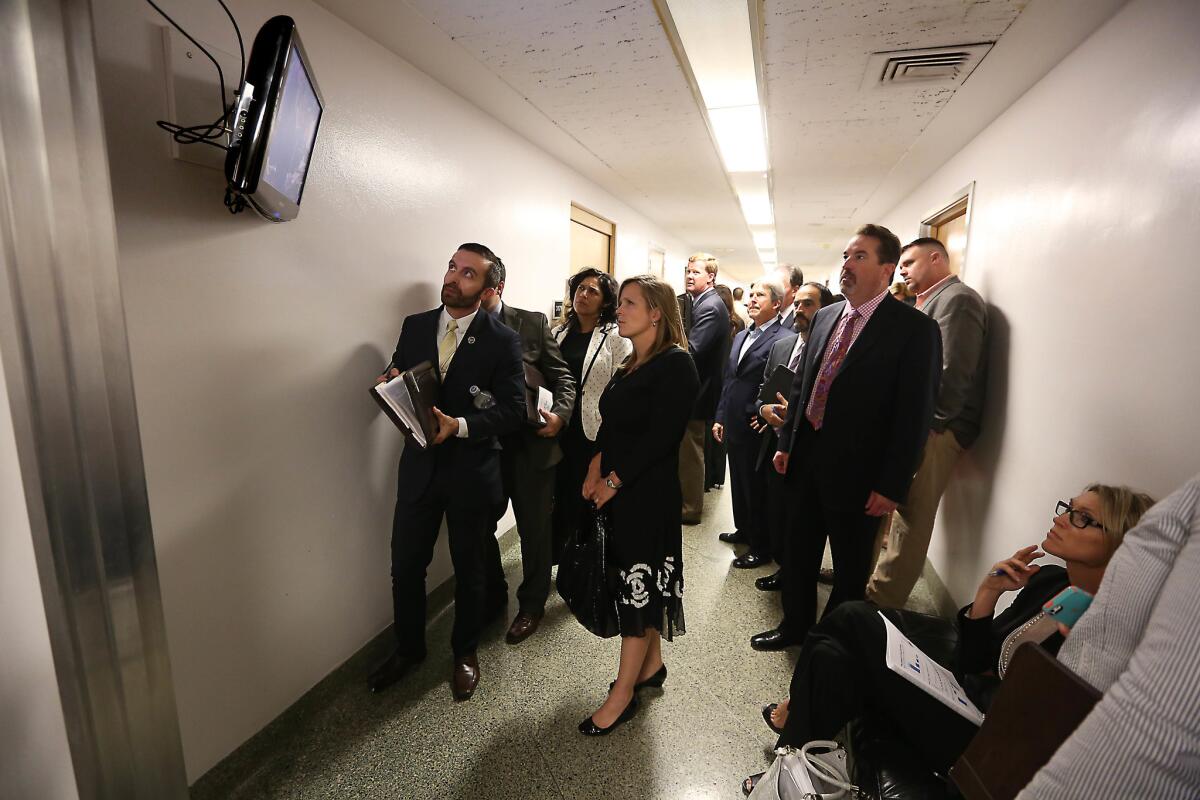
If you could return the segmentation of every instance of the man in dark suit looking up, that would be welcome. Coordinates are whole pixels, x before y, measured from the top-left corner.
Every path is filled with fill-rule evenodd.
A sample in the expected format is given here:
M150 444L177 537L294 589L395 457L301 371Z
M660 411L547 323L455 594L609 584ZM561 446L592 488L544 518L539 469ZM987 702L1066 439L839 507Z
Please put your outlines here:
M783 476L774 470L772 460L778 444L778 431L783 426L787 408L787 398L777 394L776 402L758 403L758 419L753 423L761 438L756 467L765 484L767 513L759 520L765 531L758 532L760 539L768 543L770 556L781 566L773 574L756 579L755 587L763 591L777 591L781 589L781 574L787 525L789 500ZM772 346L761 379L760 390L779 365L787 366L793 373L798 371L812 320L820 309L833 302L832 293L824 286L814 282L803 283L795 293L792 333L782 333Z
M728 309L714 288L718 271L718 258L707 253L697 253L690 256L685 272L685 289L690 302L691 328L687 331L689 350L695 363L701 382L688 427L681 444L679 473L683 498L682 519L685 524L699 524L702 515L705 473L704 464L704 447L706 434L713 424L719 397L724 358L731 331Z
M972 445L979 434L986 382L987 354L987 305L978 293L951 274L949 258L944 245L935 238L919 238L903 249L898 270L916 297L916 308L936 320L942 335L943 361L933 421L918 469L906 501L894 512L886 550L882 553L868 587L868 598L880 606L902 608L923 568L939 503L961 452Z
M733 561L736 568L752 568L771 562L769 543L758 534L766 528L758 524L758 518L765 510L765 484L756 470L759 436L751 425L756 413L758 394L765 362L773 344L782 333L778 322L783 293L782 287L772 279L763 279L751 285L748 304L752 325L734 336L712 432L715 440L727 444L735 530L718 537L729 544L749 544L749 551Z
M427 361L436 364L441 377L435 414L439 429L425 450L408 440L401 455L391 546L391 573L397 650L369 676L369 688L376 693L389 687L425 657L425 578L442 521L445 516L455 577L455 617L451 640L455 659L451 682L455 700L469 699L480 679L476 650L486 611L485 553L503 497L498 437L519 429L525 416L524 382L519 336L490 314L478 313L484 292L497 286L499 258L482 244L462 244L448 262L441 292L442 307L406 317L391 362L380 382Z
M844 601L864 599L880 517L895 510L906 496L931 424L941 362L940 334L934 320L891 297L887 290L901 252L898 238L883 226L863 225L846 246L840 281L847 301L826 307L817 313L788 402L788 413L773 460L775 469L786 477L794 511L785 547L783 595L784 619L777 628L751 637L754 649L773 650L800 643L816 619L816 583L827 537L833 554L835 578L825 614Z
M543 616L550 588L552 549L551 515L554 499L556 466L563 457L557 437L569 420L574 407L576 388L570 370L550 332L546 316L542 313L516 308L502 301L507 271L500 265L498 286L485 292L481 305L520 336L523 361L539 371L553 397L551 410L542 414L545 425L534 427L527 422L522 429L502 437L501 463L504 491L512 503L521 547L523 580L517 591L519 608L506 636L508 644L518 644L535 632ZM508 594L498 547L494 534L488 538L489 596Z

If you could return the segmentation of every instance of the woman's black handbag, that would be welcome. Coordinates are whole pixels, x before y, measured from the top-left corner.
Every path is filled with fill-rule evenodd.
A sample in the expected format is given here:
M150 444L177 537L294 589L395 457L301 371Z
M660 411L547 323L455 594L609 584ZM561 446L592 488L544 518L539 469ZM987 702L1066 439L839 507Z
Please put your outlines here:
M605 511L592 509L590 513L583 514L583 523L569 536L560 560L556 581L558 591L578 621L592 633L603 638L613 637L620 632L615 595L610 589L607 558L608 530L609 518Z

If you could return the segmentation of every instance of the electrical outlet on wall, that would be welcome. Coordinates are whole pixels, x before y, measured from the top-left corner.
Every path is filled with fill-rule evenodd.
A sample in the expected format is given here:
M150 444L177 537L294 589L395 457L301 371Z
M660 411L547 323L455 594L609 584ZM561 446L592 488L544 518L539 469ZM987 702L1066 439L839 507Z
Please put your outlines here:
M206 125L215 121L234 100L241 81L239 56L226 52L197 37L197 41L201 43L221 65L225 83L225 107L219 105L220 85L216 68L205 54L173 28L163 25L164 73L167 102L167 120L185 126ZM165 135L171 157L182 161L223 171L226 152L206 144L180 144L169 135ZM222 145L227 144L227 137L222 137L219 141Z

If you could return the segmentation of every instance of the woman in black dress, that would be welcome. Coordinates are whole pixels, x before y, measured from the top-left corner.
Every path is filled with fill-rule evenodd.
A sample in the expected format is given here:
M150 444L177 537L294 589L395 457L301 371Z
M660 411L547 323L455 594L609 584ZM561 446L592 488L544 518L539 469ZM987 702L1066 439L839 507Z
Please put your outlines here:
M613 573L621 635L619 670L605 702L578 727L585 735L605 735L637 711L636 689L646 686L661 686L667 675L661 652L661 637L684 633L681 511L682 499L678 473L678 452L699 385L697 370L687 350L675 294L669 285L649 275L627 279L621 285L617 315L620 334L633 342L634 352L614 376L600 399L602 422L597 440L598 451L589 467L582 495L610 514L609 566Z
M1017 646L1031 640L1055 655L1064 640L1054 621L1042 613L1043 604L1070 585L1095 595L1108 563L1125 535L1154 503L1153 498L1125 487L1092 484L1071 501L1059 501L1051 528L1040 545L1030 545L994 565L980 583L973 602L959 611L956 620L958 636L953 662L944 666L951 668L976 706L986 711ZM799 747L813 739L831 739L848 722L864 714L880 715L896 725L931 770L946 771L964 750L979 728L891 671L884 662L886 635L879 608L865 601L843 603L811 629L804 642L792 680L790 701L763 709L769 725L781 734L777 745ZM886 617L904 633L909 626L908 611L885 608ZM1010 607L996 615L996 603L1005 592L1020 590ZM1064 560L1065 567L1033 563L1047 553ZM755 774L742 785L747 795L759 776Z

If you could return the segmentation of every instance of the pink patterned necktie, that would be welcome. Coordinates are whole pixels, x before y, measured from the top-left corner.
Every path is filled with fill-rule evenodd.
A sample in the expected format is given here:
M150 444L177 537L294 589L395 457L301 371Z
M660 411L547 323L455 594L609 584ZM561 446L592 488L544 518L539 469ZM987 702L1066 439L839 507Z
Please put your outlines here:
M805 414L815 431L822 427L829 391L838 369L842 363L849 348L855 323L860 315L857 310L853 310L842 319L831 351L822 363L818 378Z

